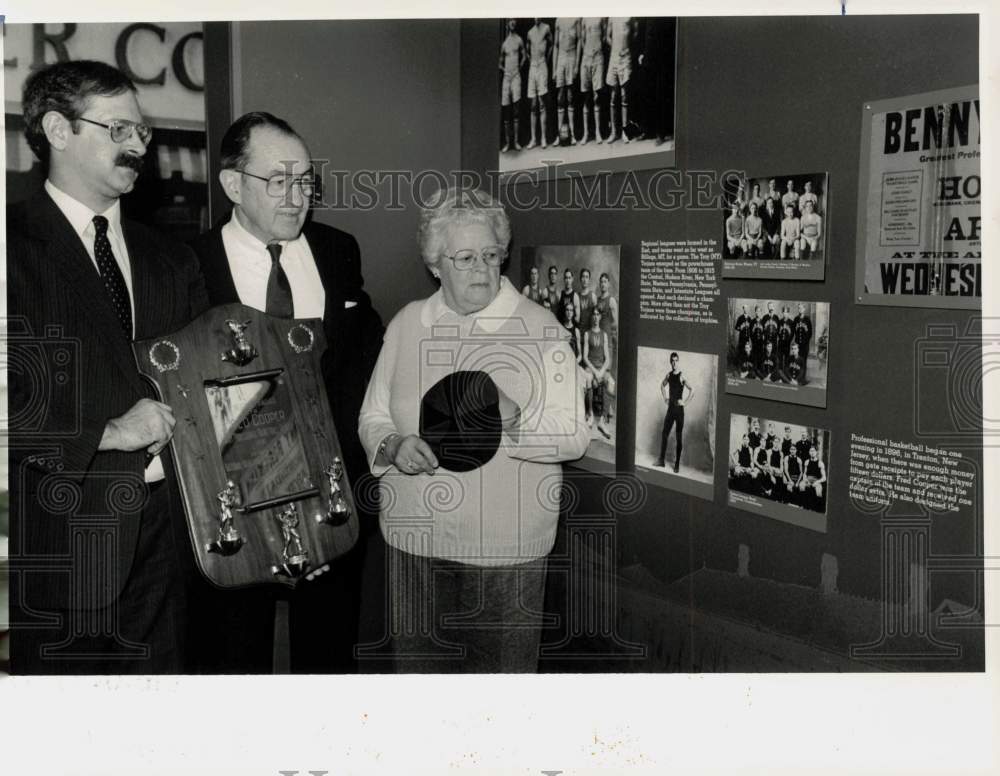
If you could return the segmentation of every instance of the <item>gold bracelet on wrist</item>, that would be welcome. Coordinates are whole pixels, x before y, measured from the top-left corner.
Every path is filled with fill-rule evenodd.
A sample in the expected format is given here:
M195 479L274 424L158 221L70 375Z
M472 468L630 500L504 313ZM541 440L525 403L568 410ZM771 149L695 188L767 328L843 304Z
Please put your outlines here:
M377 459L380 455L384 461L388 461L387 450L388 443L401 436L398 432L393 432L389 434L382 440L377 449L376 457Z

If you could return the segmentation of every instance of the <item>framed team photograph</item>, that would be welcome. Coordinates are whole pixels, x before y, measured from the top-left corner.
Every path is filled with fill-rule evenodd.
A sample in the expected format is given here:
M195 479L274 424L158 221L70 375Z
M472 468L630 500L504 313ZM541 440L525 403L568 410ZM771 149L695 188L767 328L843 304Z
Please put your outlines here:
M572 173L585 174L666 167L675 164L675 139L676 17L568 17L564 18L503 19L499 33L499 71L500 111L498 171L509 181L517 181L517 171L550 169L558 176Z
M718 356L712 354L639 346L637 357L635 429L635 473L645 482L709 500L714 499L714 480L717 398Z
M813 173L764 175L729 181L723 186L721 223L723 254L723 277L740 278L806 280L823 280L828 259L829 189L829 174Z
M826 532L827 496L829 489L830 431L774 419L733 413L730 417L728 465L728 504L734 507L820 532Z
M726 393L826 408L827 404L827 387L830 322L830 305L826 302L764 299L756 298L729 298L728 303L728 334L726 370Z
M578 374L585 387L586 419L591 428L591 441L586 454L579 465L599 473L613 473L615 469L617 422L616 409L619 339L620 245L590 245L586 246L537 246L522 248L522 293L552 312L569 333L570 342L578 361Z

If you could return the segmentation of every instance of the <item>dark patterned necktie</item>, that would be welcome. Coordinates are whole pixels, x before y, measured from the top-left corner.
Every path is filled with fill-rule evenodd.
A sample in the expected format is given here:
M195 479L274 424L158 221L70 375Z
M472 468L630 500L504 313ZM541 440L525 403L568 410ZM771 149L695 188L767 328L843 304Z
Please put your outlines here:
M114 256L108 236L108 219L97 214L93 219L95 229L94 252L99 271L109 300L128 339L132 339L132 324L131 301L124 277Z
M293 318L293 300L289 282L287 276L280 263L280 258L282 250L280 243L269 243L266 248L272 259L272 265L268 280L266 294L266 307L265 312L270 315L287 318Z

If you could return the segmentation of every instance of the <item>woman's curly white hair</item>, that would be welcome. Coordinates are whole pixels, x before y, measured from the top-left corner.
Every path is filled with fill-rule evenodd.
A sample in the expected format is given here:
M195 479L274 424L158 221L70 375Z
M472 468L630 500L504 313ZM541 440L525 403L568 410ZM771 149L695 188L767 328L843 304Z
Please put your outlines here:
M417 240L423 260L428 267L436 267L440 262L442 255L445 229L450 225L459 225L471 223L483 223L490 227L496 236L499 244L506 249L509 245L511 237L510 221L502 204L483 190L452 187L445 190L439 191L432 204L422 210L418 227Z

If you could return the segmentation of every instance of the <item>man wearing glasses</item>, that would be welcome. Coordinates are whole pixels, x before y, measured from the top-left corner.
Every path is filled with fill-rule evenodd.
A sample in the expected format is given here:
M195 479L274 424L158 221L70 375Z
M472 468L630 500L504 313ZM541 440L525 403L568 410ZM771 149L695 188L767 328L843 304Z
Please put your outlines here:
M152 399L152 390L137 372L131 342L178 330L208 306L203 282L191 251L121 216L120 198L133 189L152 133L143 120L133 83L117 69L92 60L57 63L34 72L24 84L23 103L26 140L48 171L44 189L8 211L9 366L11 515L11 668L18 674L178 673L184 670L184 591L181 565L191 552L184 533L175 533L180 507L169 457L161 454L171 437L176 419L170 407Z
M366 385L381 346L382 323L363 287L359 246L352 235L308 220L310 208L317 196L317 183L307 146L287 122L266 112L254 112L239 117L222 137L219 182L233 206L230 214L192 244L200 260L211 305L239 302L276 316L322 319L328 348L322 359L323 376L349 480L356 487L369 468L356 431ZM354 671L353 648L357 640L360 597L359 591L365 540L363 535L357 546L322 575L292 593L290 601L291 671L310 673ZM216 591L205 586L198 593L193 625L203 635L197 669L208 672L271 672L275 599L262 591ZM372 499L356 498L359 509ZM376 526L362 515L361 526Z

